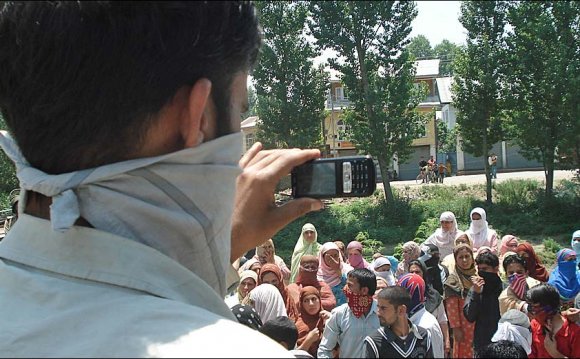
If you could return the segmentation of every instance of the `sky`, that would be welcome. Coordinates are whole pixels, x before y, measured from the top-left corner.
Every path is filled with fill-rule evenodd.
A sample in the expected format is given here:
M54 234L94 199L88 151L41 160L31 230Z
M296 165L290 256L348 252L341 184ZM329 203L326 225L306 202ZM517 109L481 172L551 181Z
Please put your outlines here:
M412 23L413 28L410 36L414 37L421 34L427 37L433 47L438 44L444 39L446 39L458 45L465 44L466 35L466 31L458 20L460 11L461 1L416 1L418 14Z

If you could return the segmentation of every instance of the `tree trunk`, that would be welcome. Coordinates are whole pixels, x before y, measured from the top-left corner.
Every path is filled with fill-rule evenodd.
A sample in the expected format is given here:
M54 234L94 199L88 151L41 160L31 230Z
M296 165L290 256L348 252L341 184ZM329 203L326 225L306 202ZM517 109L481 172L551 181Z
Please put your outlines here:
M394 197L390 183L390 182L388 174L388 163L385 161L384 156L378 156L379 168L381 173L384 189L384 191L386 203L393 203L394 201Z
M544 158L544 169L546 181L545 186L545 194L548 199L552 198L553 193L554 171L555 163L554 165L555 156L554 154L556 150L552 147L547 149Z
M487 135L485 132L483 135L483 154L484 166L486 178L486 204L491 206L492 202L492 183L491 178L490 167L488 162L488 158L489 154L487 140Z

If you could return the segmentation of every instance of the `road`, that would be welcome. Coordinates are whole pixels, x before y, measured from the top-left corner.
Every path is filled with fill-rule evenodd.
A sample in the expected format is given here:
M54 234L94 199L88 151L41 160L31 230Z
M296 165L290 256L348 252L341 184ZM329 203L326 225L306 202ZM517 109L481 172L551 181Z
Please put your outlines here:
M534 179L544 183L545 179L545 176L543 171L525 171L521 172L497 173L497 179L491 180L497 183L503 182L512 179ZM484 174L478 174L476 175L467 175L448 177L444 179L443 185L453 186L454 185L466 184L470 185L475 184L486 184L486 179ZM571 180L575 174L572 171L564 170L556 170L554 176L555 182L565 179ZM391 186L395 187L414 186L419 186L424 184L416 184L416 180L409 180L405 181L395 181L391 182ZM377 187L383 189L383 184L378 182Z

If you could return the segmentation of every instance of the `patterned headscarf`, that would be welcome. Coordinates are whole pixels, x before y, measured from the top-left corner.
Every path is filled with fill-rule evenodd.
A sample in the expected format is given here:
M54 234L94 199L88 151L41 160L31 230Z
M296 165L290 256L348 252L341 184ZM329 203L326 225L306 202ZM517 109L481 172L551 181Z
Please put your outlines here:
M231 308L232 312L238 321L238 322L251 328L252 329L257 330L261 328L263 324L259 315L254 308L248 305L238 304Z
M402 287L407 289L411 297L411 302L409 308L407 308L408 317L412 317L415 313L424 308L425 298L425 283L423 279L418 275L413 273L409 273L399 278L398 285Z

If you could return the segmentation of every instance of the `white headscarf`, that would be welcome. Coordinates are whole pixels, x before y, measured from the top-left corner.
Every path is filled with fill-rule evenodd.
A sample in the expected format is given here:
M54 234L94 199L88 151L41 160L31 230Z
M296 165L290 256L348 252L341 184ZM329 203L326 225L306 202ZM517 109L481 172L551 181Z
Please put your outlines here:
M454 241L459 232L456 218L453 212L447 211L440 214L440 221L452 221L453 225L450 231L444 231L442 227L439 227L424 243L430 243L437 246L439 250L441 257L443 258L447 255L453 253L454 245Z
M231 220L234 203L236 177L241 173L238 163L241 153L242 133L229 134L196 146L160 156L123 161L89 169L55 175L51 175L31 166L24 157L15 142L7 132L0 133L0 144L8 156L14 161L21 188L19 211L23 212L26 202L27 191L33 191L51 198L50 215L53 230L65 232L70 229L79 217L86 219L94 228L142 243L157 250L173 259L203 279L222 297L226 295L226 269L230 266L231 234Z
M496 342L502 340L506 340L518 343L522 346L528 355L531 353L532 333L526 328L518 325L514 325L508 322L504 322L502 323L498 323L498 328L496 332L492 338L492 342Z
M385 279L388 285L392 286L396 285L396 281L394 277L393 272L390 270L382 272L377 272L376 269L380 267L388 264L392 267L391 263L388 258L384 257L380 257L373 261L371 265L376 276Z
M482 208L478 207L471 210L470 217L471 221L470 226L467 232L473 241L473 246L475 250L482 246L491 244L487 242L488 238L488 223L486 220L486 211ZM476 220L471 219L474 213L478 213L482 219Z
M258 286L251 291L250 290L249 296L253 303L254 308L259 315L263 323L266 323L268 320L273 319L279 316L287 316L287 313L284 301L279 289L272 285L267 283L263 283Z

